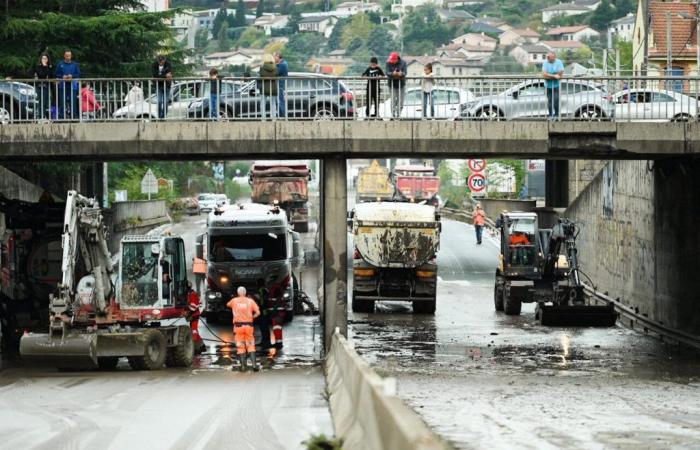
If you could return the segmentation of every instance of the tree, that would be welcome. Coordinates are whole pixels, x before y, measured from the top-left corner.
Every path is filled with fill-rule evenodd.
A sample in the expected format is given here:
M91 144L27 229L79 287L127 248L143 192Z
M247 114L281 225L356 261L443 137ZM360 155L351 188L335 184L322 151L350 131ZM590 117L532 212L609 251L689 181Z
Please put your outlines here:
M258 0L257 6L256 9L256 17L261 17L263 14L265 6L264 5L264 0Z
M309 58L319 54L325 43L326 39L323 35L316 33L298 33L291 36L286 45L284 53L289 66L290 71L304 71Z
M219 35L219 32L223 24L228 24L228 20L229 16L225 7L222 7L217 13L212 24L212 35L217 36Z
M351 21L347 18L343 18L338 21L333 28L327 42L327 50L330 52L338 49L342 47L341 41L344 31L347 26Z
M396 50L397 45L393 37L389 32L386 26L380 26L375 28L374 32L369 36L366 42L366 46L368 50L372 55L377 57L381 61L385 61L391 52Z
M243 0L238 0L237 2L233 24L234 27L242 27L246 26L245 11L246 13L245 6Z
M180 76L188 71L182 64L186 51L177 48L172 31L163 20L173 13L145 13L139 0L82 0L62 1L30 0L5 0L5 16L0 31L0 72L1 76L26 77L30 75L40 53L46 51L55 62L61 58L65 49L71 48L74 59L80 63L83 76L89 77L110 76L148 76L155 55L161 53L168 55Z
M238 46L242 47L263 48L267 43L268 39L263 30L253 27L248 27L241 35L237 43Z
M632 0L616 0L614 3L617 18L621 17L627 14L636 10L636 2Z
M414 9L406 15L403 21L403 41L405 48L405 52L416 55L427 53L432 54L437 46L441 45L449 41L450 36L448 27L441 21L434 6L429 5L423 5Z
M201 51L205 49L207 45L208 41L209 31L206 29L198 29L195 35L194 44L196 50Z
M346 49L350 44L350 43L359 38L364 41L370 36L376 25L372 23L367 15L363 13L353 15L348 25L344 28L341 40L341 45Z
M588 22L590 26L597 30L607 30L608 26L612 20L616 19L616 13L615 9L611 5L609 0L602 0L602 1L596 10L592 14Z
M228 37L228 25L225 21L221 26L219 32L217 36L218 44L218 50L224 52L229 50L231 45L230 41Z

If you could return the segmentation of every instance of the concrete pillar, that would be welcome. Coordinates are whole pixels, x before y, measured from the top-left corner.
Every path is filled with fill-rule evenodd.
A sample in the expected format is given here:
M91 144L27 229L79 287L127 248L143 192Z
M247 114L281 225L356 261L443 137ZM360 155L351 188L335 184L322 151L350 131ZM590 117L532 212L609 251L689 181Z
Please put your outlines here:
M323 310L325 349L329 350L330 338L337 326L343 335L347 337L347 233L346 229L347 189L346 159L339 157L331 157L322 160L321 210L323 253L322 257L323 265L323 297L324 305Z
M545 163L545 203L547 207L557 207L564 208L568 207L569 200L568 195L569 188L568 181L568 161L564 160L547 160Z

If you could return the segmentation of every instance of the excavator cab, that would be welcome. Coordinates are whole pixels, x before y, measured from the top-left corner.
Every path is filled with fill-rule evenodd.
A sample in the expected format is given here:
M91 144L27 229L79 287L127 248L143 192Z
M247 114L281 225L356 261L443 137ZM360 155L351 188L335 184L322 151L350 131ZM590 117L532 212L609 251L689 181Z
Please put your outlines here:
M502 215L498 222L501 232L500 272L526 278L540 277L538 268L541 263L541 242L539 238L537 216L532 213L508 213Z

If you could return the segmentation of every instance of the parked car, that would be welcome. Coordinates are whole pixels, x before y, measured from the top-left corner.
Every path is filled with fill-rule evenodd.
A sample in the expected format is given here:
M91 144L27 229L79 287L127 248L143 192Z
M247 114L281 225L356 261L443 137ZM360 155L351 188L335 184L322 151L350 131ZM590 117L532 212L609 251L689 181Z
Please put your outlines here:
M228 197L224 194L214 194L216 198L216 202L218 208L219 207L225 206L230 204Z
M176 119L182 119L187 118L190 105L194 102L200 102L206 98L208 103L210 85L208 80L193 80L173 83L168 103L167 118ZM144 87L144 93L147 97L144 100L131 105L127 105L115 111L113 115L114 119L154 119L158 118L158 109L157 98L154 91L154 86L149 92L148 87ZM222 95L234 89L234 83L224 81L221 88ZM153 93L149 97L148 93Z
M14 120L33 120L38 107L38 101L36 91L34 87L28 84L14 81L0 81L0 123L8 123Z
M218 207L217 203L218 199L215 194L209 193L199 194L197 199L199 206L199 213L206 212L210 212L214 210L214 209Z
M348 118L354 116L354 95L342 81L324 75L308 73L291 72L286 80L286 107L287 117L294 118L309 118L319 120L337 118ZM236 90L219 96L219 104L220 118L261 118L260 94L257 90L257 80L252 80L243 84ZM190 104L188 116L192 118L209 118L209 102L207 97ZM269 111L269 101L266 101L265 111Z
M444 87L438 86L433 89L435 118L444 119L454 118L459 116L461 106L475 99L474 94L470 91L454 87ZM400 118L421 119L423 114L422 110L423 106L423 94L420 87L412 87L405 90L404 102ZM391 103L391 98L379 104L378 116L382 118L392 118ZM365 117L366 113L365 108L361 108L358 112L358 117ZM430 117L429 111L427 116Z
M497 120L542 117L547 117L548 113L546 92L544 80L530 80L518 84L498 94L480 97L462 106L460 119L468 119ZM561 81L560 90L560 117L593 120L614 117L615 107L605 85L583 80L570 79Z
M614 94L615 110L615 117L619 120L648 121L681 121L696 120L698 108L698 100L692 97L674 91L653 89L627 89Z

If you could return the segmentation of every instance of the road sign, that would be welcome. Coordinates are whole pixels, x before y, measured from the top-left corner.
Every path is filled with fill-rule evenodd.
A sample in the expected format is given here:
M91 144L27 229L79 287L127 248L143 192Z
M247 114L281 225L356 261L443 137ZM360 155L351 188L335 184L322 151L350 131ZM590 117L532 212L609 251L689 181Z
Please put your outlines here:
M484 171L487 165L486 160L482 159L469 159L468 162L468 166L470 170L474 173L476 173Z
M213 178L218 181L223 181L225 176L225 169L224 162L216 162L212 164Z
M158 194L158 180L150 169L148 169L141 182L141 194L148 194L149 201L151 194Z
M473 196L479 196L485 194L486 186L486 179L484 175L480 173L474 173L469 177L468 182L468 186Z

